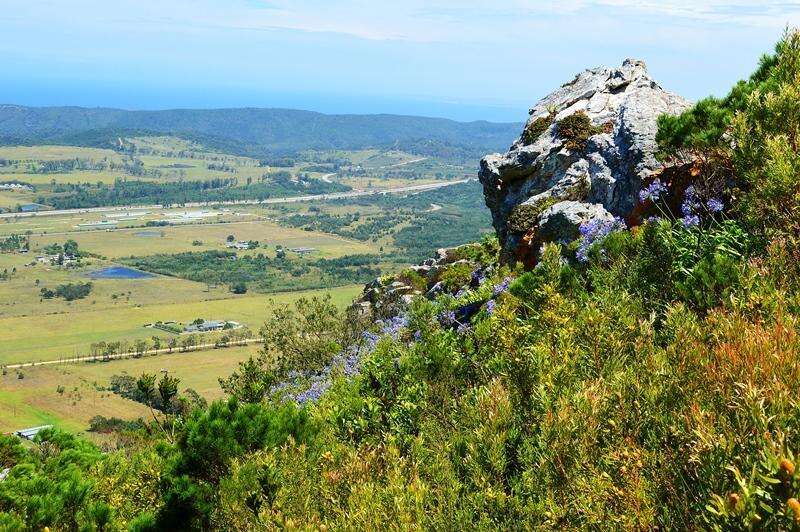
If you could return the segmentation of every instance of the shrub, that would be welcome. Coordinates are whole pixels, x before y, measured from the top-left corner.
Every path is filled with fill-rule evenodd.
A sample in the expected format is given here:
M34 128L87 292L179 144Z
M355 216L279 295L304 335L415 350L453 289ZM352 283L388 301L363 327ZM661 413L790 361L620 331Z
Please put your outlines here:
M558 137L565 141L564 146L571 151L585 151L587 141L591 136L605 132L604 127L592 125L591 120L585 112L578 111L565 117L557 122L557 133Z

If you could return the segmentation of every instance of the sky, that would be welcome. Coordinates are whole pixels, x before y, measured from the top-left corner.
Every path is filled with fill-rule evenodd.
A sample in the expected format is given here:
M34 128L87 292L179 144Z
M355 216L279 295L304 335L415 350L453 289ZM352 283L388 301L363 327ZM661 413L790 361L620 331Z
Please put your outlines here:
M0 0L0 103L42 106L67 105L137 109L245 107L287 107L331 113L387 113L438 116L460 120L523 121L536 101L586 68L620 65L626 57L642 58L661 86L694 100L710 94L720 95L753 70L761 54L770 51L786 26L800 25L800 0L685 1L627 0L493 1L405 0L401 1L353 0Z

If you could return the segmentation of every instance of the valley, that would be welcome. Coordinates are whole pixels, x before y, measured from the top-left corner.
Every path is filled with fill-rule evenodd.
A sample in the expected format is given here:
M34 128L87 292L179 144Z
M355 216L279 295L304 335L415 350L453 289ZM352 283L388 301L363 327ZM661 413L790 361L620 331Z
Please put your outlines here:
M299 298L329 294L338 306L347 307L366 282L404 268L437 247L459 244L478 237L490 227L488 213L476 197L477 185L472 167L455 159L410 154L396 149L306 150L279 157L257 158L216 151L195 142L172 136L119 137L107 148L60 145L0 146L0 273L0 411L0 430L10 430L37 424L50 424L86 434L92 414L126 419L143 414L142 405L106 391L110 375L168 370L208 400L221 396L217 379L229 375L243 358L259 351L259 329L273 308L292 305ZM183 333L197 320L236 322L236 329Z

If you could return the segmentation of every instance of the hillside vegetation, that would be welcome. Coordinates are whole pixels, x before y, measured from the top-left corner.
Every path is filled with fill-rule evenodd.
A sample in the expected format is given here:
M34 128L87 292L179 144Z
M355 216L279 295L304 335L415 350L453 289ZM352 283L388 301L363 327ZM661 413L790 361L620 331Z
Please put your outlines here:
M129 530L379 529L489 530L500 529L796 529L800 524L800 396L798 317L800 312L800 33L790 32L750 79L739 83L725 99L706 99L679 117L661 119L659 138L663 156L684 163L679 171L655 178L641 193L644 223L630 229L620 223L584 225L576 243L546 246L536 268L499 264L496 239L449 251L432 264L369 285L373 316L340 310L327 299L311 298L277 310L262 327L263 349L220 383L229 398L189 412L171 377L142 376L137 388L154 410L144 429L119 433L121 449L103 453L90 443L65 433L45 430L30 448L7 436L0 440L0 466L11 468L0 488L0 523L8 529ZM404 305L405 287L432 291Z
M199 142L212 148L239 155L262 157L277 153L293 153L300 150L359 149L367 147L392 147L423 155L440 155L450 158L476 157L485 152L506 148L521 125L513 123L493 123L482 121L465 123L444 119L394 115L329 115L308 111L284 109L241 109L134 111L98 108L60 107L38 108L0 104L0 144L62 144L105 147L115 146L119 137L168 134Z

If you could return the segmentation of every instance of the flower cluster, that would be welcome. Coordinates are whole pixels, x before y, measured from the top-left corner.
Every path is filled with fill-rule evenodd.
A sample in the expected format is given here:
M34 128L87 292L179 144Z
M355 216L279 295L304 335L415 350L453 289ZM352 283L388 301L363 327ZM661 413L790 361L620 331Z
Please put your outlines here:
M471 277L471 286L480 286L486 279L485 274L482 268L479 268L472 272Z
M610 220L608 219L593 219L581 224L579 231L581 236L579 242L576 257L579 262L584 263L588 261L588 256L589 250L594 243L602 240L611 233L625 229L625 224L620 218L616 217Z
M388 320L378 320L377 323L381 329L381 333L390 335L394 339L396 340L401 330L407 327L409 322L407 317L403 315L397 315Z
M296 382L307 376L307 385L304 390L288 395L300 404L317 401L332 385L332 375L335 369L340 370L343 375L349 377L356 376L360 372L361 358L358 348L353 346L337 356L318 373L303 375L295 371L289 372L289 379ZM284 390L290 386L290 382L286 381L274 386L272 391Z
M494 285L493 290L493 296L496 297L502 293L508 290L510 283L512 279L511 277L507 277L499 284Z
M438 317L439 322L444 326L449 326L453 325L456 321L455 311L449 310L451 311L444 311L439 314Z
M655 202L659 200L661 195L667 192L667 185L663 183L657 177L653 182L639 192L639 198L641 202L649 201Z
M724 207L723 203L720 199L716 198L711 198L706 204L707 209L712 213L717 213L722 211Z
M489 300L486 304L485 308L487 312L489 315L493 314L494 310L495 310L496 302L495 300Z

